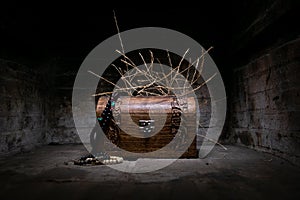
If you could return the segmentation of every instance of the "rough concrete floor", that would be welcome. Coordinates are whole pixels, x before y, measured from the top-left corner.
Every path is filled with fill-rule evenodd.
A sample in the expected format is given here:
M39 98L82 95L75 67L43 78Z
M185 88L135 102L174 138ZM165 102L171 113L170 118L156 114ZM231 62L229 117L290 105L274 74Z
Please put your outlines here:
M120 172L103 165L91 166L80 166L63 163L69 160L78 158L87 153L82 145L57 145L55 146L45 146L32 152L17 155L13 157L0 159L0 199L102 199L200 199L300 199L300 169L283 160L268 154L258 152L241 147L229 146L227 151L216 146L207 159L181 159L167 167L154 172L142 174L136 174ZM140 162L145 162L145 160L132 161L136 166ZM163 160L153 159L149 162L163 162Z

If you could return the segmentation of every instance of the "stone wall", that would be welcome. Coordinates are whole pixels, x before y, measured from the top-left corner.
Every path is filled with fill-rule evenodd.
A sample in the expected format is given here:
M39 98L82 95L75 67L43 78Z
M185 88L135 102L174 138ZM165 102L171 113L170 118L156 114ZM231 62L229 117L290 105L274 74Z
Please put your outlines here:
M269 52L256 59L244 66L235 70L234 75L235 78L229 104L229 132L231 132L231 139L235 142L242 145L259 150L267 151L285 158L300 165L300 90L299 85L300 81L299 77L300 67L300 38L268 51Z
M47 92L42 87L42 81L37 73L23 66L13 62L2 60L0 60L0 87L1 91L0 98L0 154L4 154L30 150L36 146L43 144L47 141L46 130L48 126L47 124L46 113L47 105L45 96Z
M77 134L77 133L73 119L72 112L72 105L71 96L67 95L63 95L65 96L54 96L55 101L48 103L51 108L48 113L49 117L48 119L48 123L49 129L47 130L48 142L52 144L78 143L81 143L80 139Z
M54 62L48 62L47 66L40 66L44 70L38 69L33 70L27 67L11 61L0 60L0 84L1 88L0 109L0 154L15 153L30 150L39 145L48 144L81 143L76 130L73 120L71 103L73 82L76 74L59 71L61 63Z
M73 59L67 58L62 59L58 58L52 58L41 65L38 70L40 75L47 81L46 86L49 90L48 91L48 106L47 115L48 123L47 136L48 140L47 143L55 144L76 143L81 143L80 139L78 136L73 119L72 112L72 90L74 82L76 76L77 68L79 68L80 62L76 61L75 64Z

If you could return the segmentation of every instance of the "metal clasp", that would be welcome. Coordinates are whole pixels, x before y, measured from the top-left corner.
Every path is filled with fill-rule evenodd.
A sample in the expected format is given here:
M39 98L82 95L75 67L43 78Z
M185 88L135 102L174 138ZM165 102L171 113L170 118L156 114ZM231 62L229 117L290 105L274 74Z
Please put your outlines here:
M155 126L154 127L155 120L139 120L139 128L141 132L148 134L152 132L154 130Z

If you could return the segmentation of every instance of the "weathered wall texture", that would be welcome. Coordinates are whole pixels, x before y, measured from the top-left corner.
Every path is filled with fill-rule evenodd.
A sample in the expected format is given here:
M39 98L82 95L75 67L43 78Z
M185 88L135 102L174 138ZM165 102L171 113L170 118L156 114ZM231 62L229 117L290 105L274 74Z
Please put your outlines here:
M81 143L80 139L77 134L77 133L73 119L72 112L71 96L54 96L54 101L49 103L50 110L49 108L48 113L48 123L49 129L47 130L48 142L53 144L76 143Z
M271 50L257 59L246 65L234 71L235 79L233 85L234 87L231 96L229 111L230 118L229 123L229 129L232 133L232 139L239 144L259 150L270 152L285 158L297 164L300 164L300 89L300 80L299 76L300 68L300 39L298 39Z
M47 114L48 120L48 130L47 128L48 143L56 144L73 143L81 143L80 139L77 134L72 114L72 90L74 82L76 76L76 72L70 69L76 69L79 67L79 63L73 66L73 61L68 59L63 60L56 58L46 62L46 64L40 67L39 72L47 81L49 92L48 94L49 98Z
M28 69L27 67L10 61L0 60L0 84L1 88L0 101L0 153L3 154L20 152L30 150L39 145L53 143L79 143L81 142L77 134L72 117L71 97L74 74L62 73L58 71L59 67L49 66L43 66L46 71Z
M45 92L41 86L41 81L38 75L34 71L30 70L25 67L15 63L3 60L0 60L0 86L1 90L0 99L0 154L12 153L14 152L27 151L38 145L44 144L47 140L46 133L47 124L46 113L46 105Z

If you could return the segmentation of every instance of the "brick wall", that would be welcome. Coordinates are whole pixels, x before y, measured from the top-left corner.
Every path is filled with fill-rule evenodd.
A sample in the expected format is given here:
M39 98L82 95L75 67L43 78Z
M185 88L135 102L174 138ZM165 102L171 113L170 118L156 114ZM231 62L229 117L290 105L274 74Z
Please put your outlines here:
M48 92L48 102L47 117L48 121L47 138L48 139L47 143L57 144L74 143L81 143L80 139L78 136L73 119L72 108L72 93L74 81L76 76L77 68L79 68L80 62L78 62L76 58L74 60L69 58L60 59L58 58L52 58L41 65L38 70L40 75L44 77L46 81Z
M41 81L39 76L33 71L28 69L24 66L11 62L3 60L0 60L0 87L1 91L0 98L0 154L12 153L14 152L27 151L39 145L44 144L47 139L46 135L47 121L45 116L46 114L46 105L45 92L41 86Z
M299 85L300 81L299 73L300 71L300 39L286 43L286 44L270 50L265 54L246 65L234 71L234 80L229 111L229 132L231 132L231 139L235 142L242 145L259 150L267 151L285 158L297 164L300 164L300 89Z
M56 71L62 67L57 65L58 63L53 63L49 62L46 66L42 66L43 70L34 70L14 62L4 60L0 60L0 86L1 90L0 99L0 154L16 153L30 150L37 146L45 144L54 143L62 144L65 143L81 143L73 122L71 101L72 95L72 89L74 78L76 74Z

